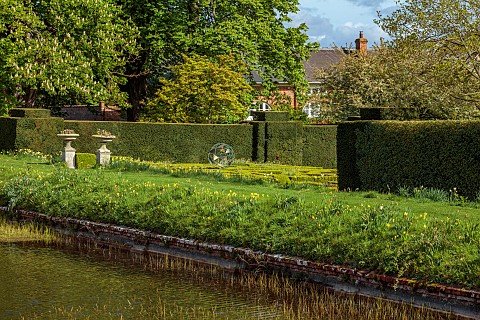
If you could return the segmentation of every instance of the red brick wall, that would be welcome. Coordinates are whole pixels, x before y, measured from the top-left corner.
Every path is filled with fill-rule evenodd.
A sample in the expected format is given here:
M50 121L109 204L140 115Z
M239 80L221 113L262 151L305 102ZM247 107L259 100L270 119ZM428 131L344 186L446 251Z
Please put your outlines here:
M120 108L112 106L68 106L62 108L61 111L65 120L79 120L102 121L121 121L121 115Z
M294 88L287 84L280 84L282 85L278 85L279 92L289 98L291 103L292 108L297 108L298 104L295 93L294 93L293 89ZM273 100L272 100L262 96L258 96L256 100L254 101L259 101L266 102L274 107L275 103ZM253 86L257 91L261 91L264 89L263 86L259 85L253 85Z

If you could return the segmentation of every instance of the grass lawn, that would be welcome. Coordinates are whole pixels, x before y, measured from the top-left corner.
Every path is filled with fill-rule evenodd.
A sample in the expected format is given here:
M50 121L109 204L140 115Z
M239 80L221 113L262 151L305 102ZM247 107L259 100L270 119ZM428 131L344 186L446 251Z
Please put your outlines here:
M0 205L34 210L52 215L66 216L131 226L150 230L164 234L250 248L267 252L299 256L307 259L339 264L440 283L461 285L467 287L480 287L480 210L477 203L469 203L460 198L447 202L435 202L422 197L410 198L372 192L339 192L334 189L335 171L318 168L304 168L266 164L237 164L224 171L205 165L187 165L157 164L120 160L110 168L73 170L48 164L48 160L30 156L0 155Z

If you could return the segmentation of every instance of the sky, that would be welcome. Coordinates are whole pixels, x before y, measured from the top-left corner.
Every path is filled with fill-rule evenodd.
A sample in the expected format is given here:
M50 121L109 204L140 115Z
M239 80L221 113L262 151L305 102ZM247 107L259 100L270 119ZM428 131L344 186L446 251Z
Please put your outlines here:
M299 12L291 17L295 26L305 21L309 29L307 33L311 41L319 42L322 48L336 46L347 47L353 44L358 37L360 31L364 31L364 37L368 39L370 47L374 43L380 43L380 38L389 39L387 35L373 22L378 17L377 12L379 11L384 15L388 15L396 9L395 0L300 0Z

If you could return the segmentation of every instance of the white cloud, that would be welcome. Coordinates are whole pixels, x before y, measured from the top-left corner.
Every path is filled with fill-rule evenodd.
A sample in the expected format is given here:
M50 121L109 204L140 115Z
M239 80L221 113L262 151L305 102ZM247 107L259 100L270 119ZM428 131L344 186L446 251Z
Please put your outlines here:
M293 21L290 25L297 26L301 23L306 23L309 29L307 33L311 41L319 42L321 47L342 46L347 46L354 45L355 40L358 36L360 31L363 31L365 36L369 41L369 47L375 43L379 43L381 38L389 39L388 35L381 30L373 21L377 16L376 11L381 11L384 16L388 15L396 9L396 6L385 7L380 9L379 6L384 3L393 3L393 0L376 0L372 1L362 0L331 0L311 1L301 0L300 12L291 16ZM344 5L336 5L337 9L331 6L336 1ZM351 4L349 10L345 10L345 3Z

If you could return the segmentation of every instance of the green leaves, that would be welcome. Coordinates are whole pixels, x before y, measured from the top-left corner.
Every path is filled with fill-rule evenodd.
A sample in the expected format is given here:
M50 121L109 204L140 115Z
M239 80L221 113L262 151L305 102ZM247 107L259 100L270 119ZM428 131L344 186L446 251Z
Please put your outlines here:
M381 17L377 23L393 38L392 47L407 54L412 61L424 61L425 65L420 70L416 83L424 87L432 86L442 93L437 101L441 103L449 103L457 107L449 106L453 117L465 117L478 116L478 110L480 99L480 65L478 57L478 44L480 40L480 35L478 31L480 27L480 1L476 0L459 1L433 0L420 1L416 0L408 0L399 4L400 8L389 17ZM431 97L436 98L432 93Z
M206 57L197 55L191 57L184 56L185 63L173 67L173 79L161 79L160 82L163 86L157 92L156 97L148 104L146 115L147 119L155 121L176 122L211 123L220 123L237 122L246 116L247 107L252 89L245 80L246 67L244 63L235 60L232 54L219 56L212 62Z
M127 55L136 52L135 29L132 25L119 19L120 9L107 0L98 1L86 0L66 0L26 1L22 2L7 0L0 0L0 30L5 31L0 34L0 68L1 90L16 104L32 106L39 100L44 103L65 99L70 103L92 103L101 100L122 104L125 100L118 88L117 84L123 81L115 74L123 71Z
M145 1L140 5L136 5L130 0L119 0L128 16L135 22L141 32L138 42L142 45L142 51L138 58L129 65L132 74L145 76L150 81L142 83L131 81L128 85L131 99L138 99L137 103L131 104L140 106L142 100L149 98L148 91L155 92L162 82L158 80L169 74L171 66L183 63L182 56L195 54L212 58L223 55L232 55L238 60L246 63L249 72L256 71L267 82L274 78L284 80L289 83L299 92L306 88L306 82L301 61L307 57L310 51L315 45L308 44L304 26L297 28L289 28L284 25L288 13L297 11L298 1L294 0L283 1L273 0L213 0L191 1L184 0L152 1ZM145 94L134 98L134 94L144 90Z

